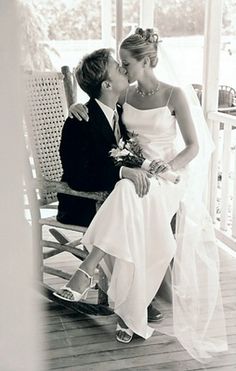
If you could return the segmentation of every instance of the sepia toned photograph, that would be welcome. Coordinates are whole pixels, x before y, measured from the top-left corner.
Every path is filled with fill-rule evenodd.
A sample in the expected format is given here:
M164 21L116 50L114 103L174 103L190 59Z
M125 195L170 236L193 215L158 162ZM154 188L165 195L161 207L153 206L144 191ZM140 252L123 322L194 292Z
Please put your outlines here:
M1 262L0 371L110 371L115 370L168 371L232 371L236 369L236 96L236 0L0 0L0 112L1 226L0 239L2 255Z

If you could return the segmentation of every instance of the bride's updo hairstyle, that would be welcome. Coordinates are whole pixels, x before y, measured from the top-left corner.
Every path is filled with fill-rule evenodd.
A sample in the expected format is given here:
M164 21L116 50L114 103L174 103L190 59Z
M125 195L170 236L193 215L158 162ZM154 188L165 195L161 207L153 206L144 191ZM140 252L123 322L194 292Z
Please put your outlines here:
M141 28L137 28L134 34L132 34L126 38L121 42L120 49L125 49L130 52L132 57L139 61L143 59L144 57L148 56L150 59L150 63L151 67L155 67L157 65L158 59L157 55L159 38L158 34L154 32L154 30L149 28L145 30Z

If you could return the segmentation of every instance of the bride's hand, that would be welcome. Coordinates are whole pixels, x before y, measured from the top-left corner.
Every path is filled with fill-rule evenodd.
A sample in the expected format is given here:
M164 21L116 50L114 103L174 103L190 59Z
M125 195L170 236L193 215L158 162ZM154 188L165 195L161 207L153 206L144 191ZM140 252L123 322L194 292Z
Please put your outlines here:
M167 163L161 160L153 160L150 165L149 167L149 171L153 174L157 174L155 175L171 170L171 166Z
M79 103L75 104L72 104L69 108L69 117L72 118L73 118L73 116L79 120L80 121L82 121L84 119L86 121L90 120L89 119L87 106Z

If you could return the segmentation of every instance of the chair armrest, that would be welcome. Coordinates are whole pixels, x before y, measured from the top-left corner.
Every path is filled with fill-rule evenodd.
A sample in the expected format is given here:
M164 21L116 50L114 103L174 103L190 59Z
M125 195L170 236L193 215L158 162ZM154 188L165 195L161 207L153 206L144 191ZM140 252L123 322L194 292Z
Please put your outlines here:
M234 111L236 114L236 106L231 106L233 107L219 107L218 110L219 112L232 114Z
M102 202L106 199L109 193L109 192L105 191L101 192L90 192L78 191L71 189L67 183L65 182L48 180L46 179L41 179L37 181L35 185L36 188L45 189L50 192L53 192L66 194L79 197L87 198Z

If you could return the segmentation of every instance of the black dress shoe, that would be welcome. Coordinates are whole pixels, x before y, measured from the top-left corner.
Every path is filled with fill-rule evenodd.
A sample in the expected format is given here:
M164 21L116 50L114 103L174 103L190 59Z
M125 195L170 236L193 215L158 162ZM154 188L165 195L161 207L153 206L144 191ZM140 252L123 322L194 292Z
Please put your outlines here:
M163 316L161 312L151 304L148 307L148 322L160 322L163 318Z

